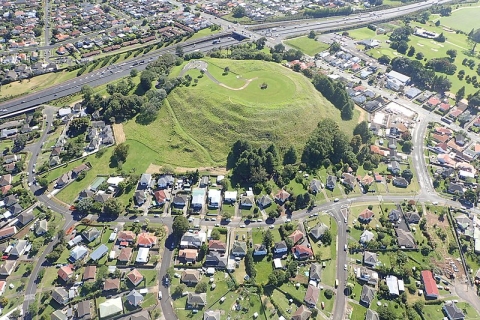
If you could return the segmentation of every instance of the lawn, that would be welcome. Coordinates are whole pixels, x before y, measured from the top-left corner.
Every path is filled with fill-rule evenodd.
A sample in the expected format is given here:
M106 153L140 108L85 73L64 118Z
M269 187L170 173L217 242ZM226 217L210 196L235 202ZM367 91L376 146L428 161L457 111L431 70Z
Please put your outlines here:
M354 303L349 303L349 307L350 307L353 309L351 315L350 320L364 320L365 318L366 313L367 309L364 307L358 304Z
M201 38L206 36L213 35L220 32L221 30L221 29L213 31L209 28L205 28L197 32L191 37L187 40L191 40Z
M478 23L475 23L478 18L480 14L480 7L476 6L470 7L463 7L458 9L452 10L452 15L445 17L440 17L441 25L443 25L455 29L461 30L467 33L473 29L478 27ZM438 16L435 16L435 20L438 19Z
M255 263L255 268L257 272L256 279L255 277L256 283L261 284L263 285L268 283L268 279L269 275L273 272L273 261L269 261L266 256L263 259Z
M239 88L246 85L242 90L234 90L218 85L205 76L201 78L196 86L177 88L170 93L156 120L147 125L142 125L133 120L124 123L124 131L128 142L135 140L140 148L139 153L149 154L144 159L145 164L168 164L185 167L193 167L224 164L231 144L238 139L248 140L255 146L275 143L279 149L292 145L300 149L321 119L327 117L341 122L340 111L336 109L318 93L307 78L277 64L258 61L239 61L216 59L203 59L209 63L208 69L217 80L233 88ZM352 120L342 122L341 126L350 135L353 127L357 123L358 112ZM222 76L223 70L228 66L230 70L227 76ZM266 90L259 89L264 82L268 85ZM172 74L178 73L178 69L173 69ZM199 71L191 71L195 76Z
M307 37L307 36L303 36L284 41L285 44L301 51L306 54L310 56L314 56L316 54L329 48L329 45L325 43Z

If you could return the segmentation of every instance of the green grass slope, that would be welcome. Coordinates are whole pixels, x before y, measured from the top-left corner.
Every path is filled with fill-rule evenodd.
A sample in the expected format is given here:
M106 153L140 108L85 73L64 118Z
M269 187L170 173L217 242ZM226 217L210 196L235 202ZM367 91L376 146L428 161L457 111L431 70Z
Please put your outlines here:
M340 122L345 131L350 134L358 119L358 112L353 120L345 122L341 120L339 111L317 92L309 80L303 76L277 64L260 61L240 61L216 59L205 59L208 63L208 71L215 79L229 87L224 87L204 75L201 79L199 70L189 70L188 74L199 81L196 86L177 88L169 95L156 120L148 125L141 125L132 120L124 124L124 130L127 142L132 141L142 144L150 151L154 150L156 155L151 162L157 164L167 163L175 166L190 167L224 165L229 149L233 142L239 139L245 139L258 146L274 143L280 148L293 145L300 150L320 119L328 117ZM229 75L222 75L223 69L228 66L230 70ZM267 90L259 88L264 82L268 85ZM173 74L179 74L179 70L173 70Z

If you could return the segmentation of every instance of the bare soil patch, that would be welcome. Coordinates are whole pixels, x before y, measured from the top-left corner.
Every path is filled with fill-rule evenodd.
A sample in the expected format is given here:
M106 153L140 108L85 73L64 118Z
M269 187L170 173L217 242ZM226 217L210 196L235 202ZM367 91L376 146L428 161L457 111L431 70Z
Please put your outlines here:
M126 141L125 135L122 124L113 124L112 126L116 143L118 144L122 143Z

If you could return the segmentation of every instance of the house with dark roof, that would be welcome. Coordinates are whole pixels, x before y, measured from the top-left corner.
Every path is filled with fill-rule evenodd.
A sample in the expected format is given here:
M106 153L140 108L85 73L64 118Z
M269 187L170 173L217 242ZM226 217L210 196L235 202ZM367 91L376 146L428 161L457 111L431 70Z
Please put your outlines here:
M96 228L94 228L92 227L82 232L82 236L89 242L91 242L93 241L100 236L101 232L101 231Z
M27 211L29 212L23 212L20 214L19 214L17 218L19 223L23 226L27 225L30 222L34 219L34 216L32 211Z
M10 206L9 211L12 215L16 215L22 212L23 210L22 206L18 203L16 203L12 206Z
M220 253L216 252L211 252L206 255L205 263L203 264L207 267L213 267L217 269L225 269L227 266L227 257L224 255Z
M418 212L414 211L409 211L404 214L405 215L405 219L408 223L413 224L417 224L420 222L421 218Z
M368 308L373 300L375 295L375 292L373 288L369 286L365 285L363 285L360 298L360 303L364 305Z
M184 283L189 286L195 286L200 280L200 271L197 269L187 269L182 272L181 277L180 279L182 283Z
M464 189L462 184L450 182L448 186L447 191L448 193L457 195L458 194L460 196L464 194Z
M76 318L80 320L88 320L92 319L92 304L93 306L92 300L85 300L78 303L76 308L77 314L76 313Z
M247 252L247 246L246 242L238 241L234 241L233 246L232 244L231 254L235 256L245 256Z
M316 241L320 240L320 239L323 235L328 229L328 225L327 227L324 223L319 223L309 231L309 235Z
M319 282L321 281L322 265L319 263L313 263L310 265L309 278L311 280L313 280Z
M188 201L188 195L186 194L181 194L177 193L173 198L172 202L173 206L177 208L181 208L185 207Z
M353 190L355 187L355 185L356 177L349 173L343 173L342 176L342 183L347 187Z
M387 168L389 172L390 172L395 175L400 174L401 168L399 163L397 162L399 161L391 161Z
M443 306L442 309L449 320L464 320L465 316L462 310L457 306L455 302L451 301L447 301Z
M363 257L363 262L364 264L369 266L374 267L376 266L379 260L378 259L377 254L373 252L365 251Z
M91 266L86 266L83 275L83 281L94 281L96 276L97 267L93 265L89 265Z
M70 172L66 172L68 173L65 173L57 179L55 187L57 188L61 188L65 186L70 180L71 176L70 177Z
M140 305L143 301L144 299L143 295L134 289L131 292L126 295L126 301L131 305L136 307Z
M263 256L267 255L268 251L267 252L267 247L263 244L257 244L254 246L254 250L253 255L256 256Z
M396 233L398 246L401 248L406 248L411 249L416 248L416 244L413 236L410 231L406 231L400 228L396 228L395 231Z
M288 249L288 247L285 241L279 241L274 244L274 253L277 254L287 253Z
M187 305L192 308L201 308L205 306L207 302L207 298L206 293L188 293L187 298Z
M18 201L18 200L15 196L15 195L11 194L13 195L10 195L6 197L5 197L3 201L4 201L5 207L9 207L17 203Z
M331 190L333 190L335 188L337 179L335 176L330 175L327 177L326 188L327 188Z
M316 193L321 192L321 184L320 180L314 179L312 179L309 185L309 190L314 194L318 194Z
M389 212L388 217L389 221L390 221L394 223L398 221L401 217L401 210L397 209L393 209Z
M242 196L240 200L240 208L248 209L252 208L254 202L251 196Z
M305 302L307 306L312 307L312 308L315 307L318 301L320 290L318 287L311 285L309 285L305 294L303 302L304 301Z
M392 182L394 186L402 188L404 188L408 187L409 183L408 182L405 178L401 177L394 177Z
M266 208L270 206L272 202L272 200L269 195L264 195L258 199L257 202L258 206L263 209L264 208Z

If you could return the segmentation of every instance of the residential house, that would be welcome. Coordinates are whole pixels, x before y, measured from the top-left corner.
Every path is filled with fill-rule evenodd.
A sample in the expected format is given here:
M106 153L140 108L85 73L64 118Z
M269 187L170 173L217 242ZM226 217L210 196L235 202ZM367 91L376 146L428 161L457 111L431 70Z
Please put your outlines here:
M14 196L16 195L9 195L3 199L6 208L12 206L18 202L18 199Z
M88 249L86 247L82 246L75 246L70 252L69 261L73 262L77 261L82 260L85 258L88 253Z
M447 189L447 192L451 194L462 196L464 193L464 189L462 184L450 182Z
M359 222L367 224L372 220L374 216L374 212L367 208L366 208L359 214L358 218Z
M31 221L35 218L32 211L27 211L29 212L24 212L20 213L17 217L19 223L23 226L25 226Z
M83 275L83 281L95 281L96 275L97 267L93 265L89 265L91 266L86 266Z
M150 188L151 184L152 178L151 174L149 174L145 173L141 175L139 183L139 186L145 189L148 188Z
M363 285L360 298L360 303L366 306L367 307L369 307L374 298L375 294L375 292L373 288L369 286L365 285Z
M202 176L200 180L199 185L200 188L204 188L208 187L209 183L209 177L207 176Z
M207 254L205 261L205 266L208 267L213 267L217 269L225 269L227 266L227 256L217 252L211 252Z
M195 263L197 260L198 255L198 251L195 249L181 249L178 254L178 259L183 261L185 263Z
M274 253L277 254L282 254L287 253L288 249L288 247L284 240L279 242L276 242L274 245Z
M203 320L220 320L221 318L220 314L221 315L219 310L207 310L209 311L205 311L204 315Z
M118 278L109 278L105 280L103 288L104 291L118 291L120 288L120 279Z
M219 240L209 240L208 247L210 252L214 252L225 253L226 251L226 244L223 242Z
M18 257L22 255L26 252L27 246L28 248L29 242L26 240L18 240L16 244L10 252L11 257L12 256L16 256Z
M214 209L218 209L221 204L221 191L216 189L212 189L208 190L208 207Z
M181 194L177 193L174 197L172 203L174 207L178 208L182 208L186 206L188 199L188 195L184 194Z
M69 300L68 293L63 287L58 287L60 288L56 288L50 292L53 299L57 302L62 305L66 305L67 304Z
M187 298L187 305L191 308L201 308L205 306L207 302L206 303L207 298L206 293L188 293Z
M388 217L388 218L390 222L394 223L398 222L401 217L402 211L398 209L393 209L389 212Z
M143 295L134 289L131 292L126 295L126 301L131 305L135 307L139 306L142 303L144 299Z
M65 312L59 309L60 310L55 310L51 315L50 320L68 320L68 318Z
M48 223L46 219L44 219L37 221L35 224L35 234L38 236L40 236L44 234L48 231Z
M65 186L70 180L70 172L66 172L68 173L64 173L61 177L57 179L55 187L57 188L61 188Z
M395 229L396 234L398 246L401 248L406 248L411 249L416 248L416 243L412 234L408 231L406 231L400 228Z
M144 278L142 274L136 269L131 270L126 276L127 279L135 286L139 285L143 280Z
M386 278L386 285L388 286L389 290L389 294L392 296L399 296L400 292L399 293L398 278L392 275L388 275Z
M93 318L92 307L92 300L83 300L77 304L76 311L77 309L76 319L81 320L89 320Z
M313 263L310 265L309 278L309 279L315 281L319 282L321 281L322 265L319 263Z
M136 238L136 234L134 232L126 230L127 231L122 231L118 232L117 239L118 242L125 242L132 243L134 242Z
M109 194L104 192L98 192L94 197L94 199L95 201L103 204L104 203L113 196L111 195L113 194Z
M398 161L391 161L387 168L389 172L390 172L395 175L396 175L400 174L401 170L400 163L399 165Z
M291 320L305 320L309 319L312 313L309 309L309 308L304 305L301 305L295 312L292 316Z
M303 232L297 229L287 237L293 242L291 243L296 244L302 242L304 236Z
M326 188L331 189L329 190L333 190L335 188L337 179L335 176L329 175L327 178Z
M316 179L312 179L309 185L309 190L314 194L318 194L316 193L321 192L321 183L320 181Z
M262 209L266 208L270 206L272 202L272 200L269 195L264 195L257 200L258 206Z
M140 234L137 239L137 245L140 247L146 247L150 248L156 245L157 243L157 237L152 233L151 233L144 232Z
M365 244L366 244L372 240L373 240L374 236L374 235L371 231L367 230L364 230L360 237L360 243Z
M15 226L11 226L13 227L9 227L1 229L0 230L0 239L2 239L10 237L16 234L17 232L17 230Z
M419 223L421 218L418 212L414 211L409 211L404 214L405 216L405 221L409 223L410 224L417 224Z
M380 320L379 316L377 312L372 310L373 309L367 309L366 315L365 316L365 320Z
M159 206L164 205L166 202L167 196L164 190L158 190L154 192L154 195L156 203Z
M144 190L136 190L134 194L135 201L138 206L140 206L144 204L146 200L146 194Z
M92 227L82 232L82 236L89 242L91 242L93 241L100 236L101 232L101 231L96 228L94 228Z
M254 202L252 196L247 196L243 195L241 198L240 203L240 208L249 210L253 206Z
M9 276L14 270L16 266L16 261L14 260L5 260L0 266L0 275L5 276Z
M327 227L324 223L319 223L309 231L310 236L316 241L320 240L320 239L323 235L328 229L328 225Z
M408 187L409 183L408 182L405 178L401 177L395 177L392 182L394 186L402 188L404 188Z
M424 286L425 297L431 299L437 299L439 296L439 291L435 280L431 271L429 270L424 270L422 271L421 272L421 276L422 282Z
M130 247L125 247L120 250L120 253L117 258L118 261L124 263L128 263L131 259L133 251L134 250Z
M195 286L200 280L200 271L197 269L187 269L182 272L181 277L180 279L182 283L184 283L189 286Z
M59 278L66 282L67 281L74 275L74 271L73 271L71 266L69 265L65 265L67 266L63 266L58 270L57 274Z
M454 301L448 301L443 305L442 309L449 320L464 320L465 316L462 310L458 307Z
M263 256L267 255L267 247L263 244L257 244L254 246L254 250L253 255L256 256Z
M206 234L203 232L194 233L190 232L186 232L182 237L180 243L180 248L200 248L205 241L206 239Z
M375 267L378 263L379 261L376 253L367 251L365 251L363 257L363 263L371 267Z
M366 175L360 180L360 184L365 187L368 186L369 186L373 183L375 179L367 174L368 175Z
M349 173L343 173L342 176L342 183L347 187L353 190L355 186L355 182L356 178L351 174Z
M225 191L224 196L224 202L227 203L235 203L237 199L237 191Z
M174 179L172 175L163 175L161 176L160 176L157 182L157 184L158 188L163 189L165 189L173 185L174 181Z
M308 306L314 308L316 305L317 304L320 293L320 289L317 287L310 284L308 287L303 300L306 304Z
M313 251L309 248L305 246L301 245L297 245L293 247L292 248L292 252L294 256L297 260L304 260L313 257Z
M281 189L275 196L275 201L280 204L282 205L289 199L290 195L290 193L289 193L283 189Z
M247 252L247 246L246 242L238 241L234 241L233 246L232 244L231 254L235 256L245 256Z
M99 260L105 255L108 253L109 249L105 244L102 244L92 252L90 256L90 259L95 262Z
M99 304L98 306L99 312L99 318L102 319L108 318L112 318L116 315L120 314L123 312L123 308L122 297L119 297L115 298L108 299L104 302Z

